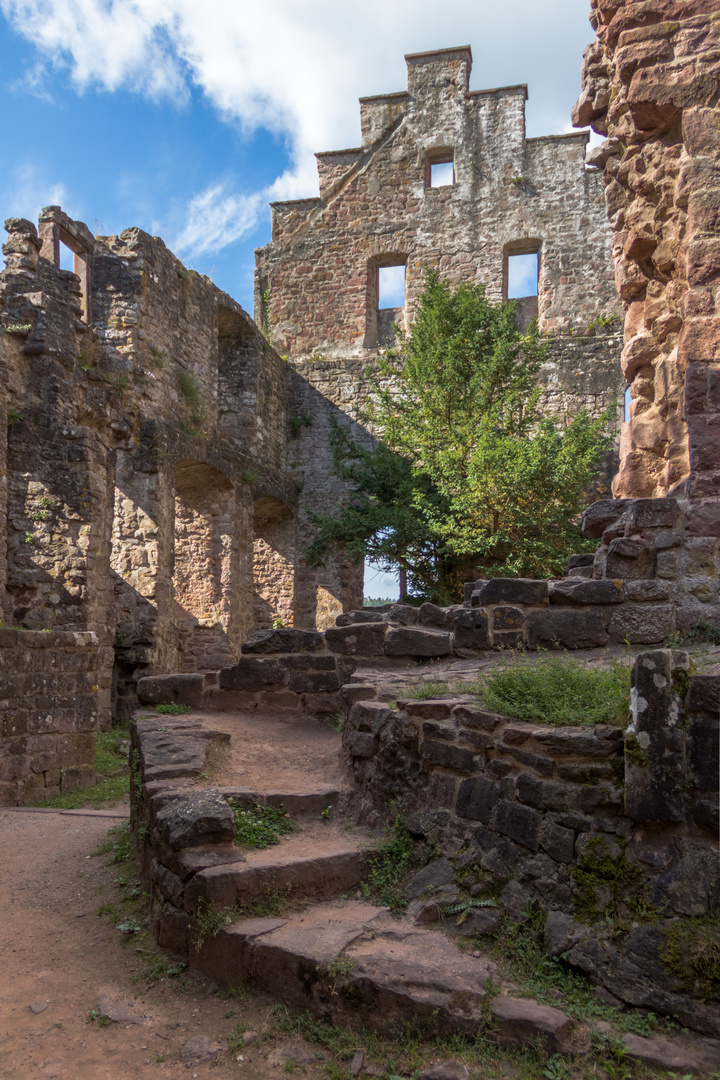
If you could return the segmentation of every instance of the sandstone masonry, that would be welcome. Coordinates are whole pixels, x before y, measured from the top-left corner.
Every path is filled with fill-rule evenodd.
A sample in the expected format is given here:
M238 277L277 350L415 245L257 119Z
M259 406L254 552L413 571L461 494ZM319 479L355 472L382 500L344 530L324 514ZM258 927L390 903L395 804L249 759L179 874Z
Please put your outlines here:
M324 511L343 498L344 488L332 475L327 419L330 412L342 422L354 422L367 387L364 370L394 340L393 323L408 329L427 268L434 268L452 282L483 283L494 302L507 298L509 260L518 253L538 256L537 294L519 300L521 323L536 315L541 330L553 334L553 349L542 376L547 410L562 416L586 406L594 415L616 402L620 411L624 385L617 363L620 324L619 307L611 271L611 235L603 212L601 176L584 165L585 134L528 139L525 135L525 85L469 92L471 50L467 47L407 56L408 90L360 100L362 143L358 148L318 154L319 197L274 204L272 242L257 252L255 317L302 378L292 382L292 405L298 424L291 460L301 491L300 543L310 539L302 510ZM339 563L316 575L302 568L298 582L300 619L308 626L320 611L321 625L331 625L331 615L362 603L362 570ZM405 271L405 304L401 307L379 306L379 275L391 265ZM444 164L452 181L434 187L433 167ZM371 438L361 425L355 426L356 438ZM326 612L323 605L328 593L336 599Z

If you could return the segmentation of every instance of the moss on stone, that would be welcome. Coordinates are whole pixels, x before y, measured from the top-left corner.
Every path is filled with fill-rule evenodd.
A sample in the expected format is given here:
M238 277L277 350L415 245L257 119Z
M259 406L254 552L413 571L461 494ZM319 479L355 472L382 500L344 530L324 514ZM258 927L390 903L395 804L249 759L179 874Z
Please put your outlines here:
M620 848L620 853L614 857L609 853L604 837L598 836L590 839L578 865L568 867L575 886L573 897L574 912L579 921L591 924L602 920L611 923L618 932L629 929L627 924L628 916L639 921L650 922L660 917L661 913L649 900L648 888L639 865L628 861L626 854L627 841L621 838L613 838Z
M638 767L646 767L649 763L649 757L642 748L637 738L634 734L630 734L625 737L624 748L625 759L630 763Z
M659 956L668 975L678 980L683 990L703 1000L717 1000L720 996L720 915L675 919L662 930L663 944L659 951Z

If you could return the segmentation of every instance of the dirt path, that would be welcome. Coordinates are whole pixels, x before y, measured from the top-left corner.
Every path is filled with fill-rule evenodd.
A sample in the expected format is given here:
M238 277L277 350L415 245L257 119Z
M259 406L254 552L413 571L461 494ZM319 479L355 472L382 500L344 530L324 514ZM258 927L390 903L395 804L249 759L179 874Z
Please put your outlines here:
M284 1075L283 1063L299 1043L305 1056L314 1051L296 1037L271 1034L273 1003L261 996L220 997L206 980L186 973L150 986L136 980L153 952L151 942L124 938L113 923L96 912L101 904L116 906L120 922L132 909L142 919L141 911L120 901L131 892L133 868L129 863L111 864L108 855L94 855L107 838L108 828L122 819L97 814L5 811L0 816L0 1079L117 1080L175 1075L201 1080L263 1080ZM138 1020L102 1026L87 1018L103 995L128 1009L128 1018ZM224 1053L202 1063L182 1058L183 1046L200 1035L223 1047ZM238 1024L263 1036L255 1045L228 1053L228 1037ZM304 1066L308 1080L324 1077L332 1055L318 1048L321 1058ZM117 878L124 878L129 885L118 888Z

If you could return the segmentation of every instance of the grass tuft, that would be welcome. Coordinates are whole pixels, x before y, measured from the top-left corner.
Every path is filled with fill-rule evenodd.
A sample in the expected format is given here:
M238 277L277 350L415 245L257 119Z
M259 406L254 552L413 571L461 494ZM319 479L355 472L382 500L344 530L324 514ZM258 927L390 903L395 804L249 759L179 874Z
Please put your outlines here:
M510 715L515 719L557 726L607 724L626 726L629 718L630 668L616 661L608 669L594 669L583 666L573 660L552 656L531 664L516 662L482 676L473 687L487 709Z
M295 827L286 811L281 807L265 806L254 804L248 809L243 809L233 800L228 801L235 815L236 833L235 840L239 845L258 849L264 849L277 844L282 835L293 832Z

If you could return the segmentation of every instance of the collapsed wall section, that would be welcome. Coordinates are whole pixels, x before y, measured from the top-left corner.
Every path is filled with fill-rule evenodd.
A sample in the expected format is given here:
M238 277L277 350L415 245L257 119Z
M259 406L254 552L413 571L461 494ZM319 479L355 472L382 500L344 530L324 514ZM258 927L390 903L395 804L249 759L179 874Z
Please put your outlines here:
M43 210L38 228L26 219L7 219L6 267L0 276L0 370L4 391L0 408L0 605L5 624L24 633L89 632L96 635L101 652L101 680L112 686L114 717L126 720L136 703L136 679L152 671L217 669L239 657L241 643L253 629L253 523L258 500L273 499L284 508L286 577L264 583L268 609L293 622L296 492L287 479L288 369L239 305L198 274L185 268L159 240L133 228L116 237L96 237L56 206ZM75 273L60 269L60 245L75 252Z

